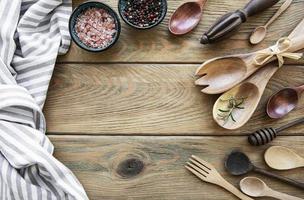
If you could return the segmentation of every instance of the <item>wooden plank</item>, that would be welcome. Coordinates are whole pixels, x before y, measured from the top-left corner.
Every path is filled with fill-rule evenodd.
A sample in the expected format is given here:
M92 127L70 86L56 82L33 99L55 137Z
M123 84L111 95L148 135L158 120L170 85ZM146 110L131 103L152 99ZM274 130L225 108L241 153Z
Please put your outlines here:
M285 66L275 76L266 90L257 111L247 125L237 131L228 131L218 127L213 120L211 116L212 107L217 97L216 95L205 95L200 92L200 88L194 86L194 71L199 66L187 64L183 65L147 64L116 64L106 65L72 64L70 65L57 65L45 107L45 111L48 124L48 131L54 133L59 132L63 134L106 134L179 135L241 135L249 133L260 127L273 126L277 127L302 116L304 109L304 98L300 103L300 107L282 120L270 120L265 113L265 104L270 95L284 86L303 85L304 67L298 66ZM284 132L288 134L304 134L304 126L299 126Z
M273 43L282 36L286 36L304 17L303 6L304 8L304 0L295 0L291 6L269 29L267 37L264 42L256 46L251 46L248 42L249 33L256 27L265 23L282 4L279 3L259 16L249 19L248 22L241 27L238 33L234 35L229 39L215 45L204 46L199 43L199 39L202 33L207 30L210 25L219 17L225 13L243 7L249 0L216 0L208 1L202 20L199 26L191 33L181 37L172 36L168 31L167 25L169 18L174 10L184 1L180 0L168 0L169 7L167 17L160 26L154 29L145 31L134 30L133 28L129 27L122 21L122 33L119 41L113 48L105 52L96 54L86 52L73 44L68 54L62 57L59 57L58 62L150 62L175 63L179 62L183 63L188 62L195 63L199 63L216 56L220 56L235 53L245 53L264 48ZM117 10L117 0L106 0L102 2L107 3ZM84 0L73 0L74 7ZM301 62L304 63L304 58Z
M184 165L190 155L194 154L213 164L226 179L237 187L239 182L244 177L233 177L227 174L223 167L223 162L225 155L234 149L239 148L246 153L255 164L263 168L267 168L263 160L263 153L267 147L259 147L259 148L248 146L245 137L138 137L134 137L74 136L50 136L56 147L55 156L74 172L84 186L91 200L105 199L110 200L192 200L218 200L237 199L226 191L216 186L202 182L194 176L184 169ZM250 176L257 176L263 179L271 188L303 198L304 197L303 191L272 179L254 174L250 174ZM301 155L304 156L304 148L303 150L304 137L286 137L282 136L272 144L291 147ZM304 174L302 169L297 169L283 172L274 172L299 181L304 181ZM266 198L261 198L261 200L266 200Z

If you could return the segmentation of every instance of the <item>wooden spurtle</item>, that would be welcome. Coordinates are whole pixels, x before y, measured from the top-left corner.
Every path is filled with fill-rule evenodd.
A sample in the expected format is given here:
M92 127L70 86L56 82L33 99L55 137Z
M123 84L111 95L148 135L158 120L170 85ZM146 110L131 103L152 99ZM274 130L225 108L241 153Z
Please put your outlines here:
M244 193L252 197L271 197L282 200L303 200L303 199L293 196L283 193L276 191L268 187L265 182L260 179L256 177L246 177L240 181L240 187L243 193Z
M185 34L189 32L196 27L199 22L200 22L204 6L207 1L208 0L199 0L195 1L187 2L178 7L177 9L172 15L169 22L169 30L172 34L177 35L181 35Z
M268 166L274 169L279 170L288 170L297 168L302 167L304 167L304 158L302 157L292 150L288 148L280 146L273 146L269 148L268 148L264 155L265 162L266 162Z
M268 48L263 50L247 54L243 54L228 56L220 57L209 60L204 63L196 70L196 75L201 77L195 81L196 86L197 85L203 86L202 92L209 94L215 94L222 93L232 88L238 84L243 81L255 72L261 67L272 61L277 59L276 56L273 56L268 60L261 65L257 65L256 60L257 56L263 54L272 54L273 52L272 48ZM294 52L304 48L304 18L288 37L291 43L288 52Z

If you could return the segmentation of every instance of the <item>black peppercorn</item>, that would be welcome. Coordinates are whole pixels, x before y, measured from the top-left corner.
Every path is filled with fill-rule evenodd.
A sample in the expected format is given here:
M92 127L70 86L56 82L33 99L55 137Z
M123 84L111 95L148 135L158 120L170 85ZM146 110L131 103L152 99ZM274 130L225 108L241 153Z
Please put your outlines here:
M160 0L126 0L126 5L122 13L126 18L129 22L136 26L141 27L147 27L152 25L158 22L158 21L161 17L162 5L162 1Z

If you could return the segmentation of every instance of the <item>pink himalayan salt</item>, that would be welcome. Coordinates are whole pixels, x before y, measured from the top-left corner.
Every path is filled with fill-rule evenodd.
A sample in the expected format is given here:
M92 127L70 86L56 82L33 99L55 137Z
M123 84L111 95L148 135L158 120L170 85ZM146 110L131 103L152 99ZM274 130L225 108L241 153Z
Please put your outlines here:
M114 34L116 33L115 24L114 18L105 10L101 8L89 8L81 14L78 18L76 22L75 28L77 35L82 42L84 44L89 47L98 48L104 48L108 46L113 40L114 38Z

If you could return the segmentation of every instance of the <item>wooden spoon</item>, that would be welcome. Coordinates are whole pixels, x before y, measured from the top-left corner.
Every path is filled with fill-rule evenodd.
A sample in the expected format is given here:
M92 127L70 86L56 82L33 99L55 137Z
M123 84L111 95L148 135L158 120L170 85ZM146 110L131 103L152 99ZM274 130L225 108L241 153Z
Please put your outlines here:
M232 151L228 156L225 162L225 167L228 172L232 175L238 176L240 175L244 175L250 172L254 172L271 177L297 187L303 189L304 189L304 183L296 181L286 177L281 176L258 167L253 164L245 153L238 151Z
M201 19L203 8L207 0L196 0L198 1L187 2L181 5L172 15L169 22L169 30L172 34L177 35L181 35L185 34L189 32L196 27L199 22Z
M271 96L267 104L267 108L266 110L269 117L275 119L281 118L288 114L291 111L296 107L302 94L304 91L304 85L301 85L303 86L289 88L285 88L283 89Z
M260 26L255 29L252 33L250 37L250 43L253 44L257 44L259 43L265 38L267 31L268 26L271 24L291 5L292 1L293 0L286 0L278 10L273 16L264 26Z
M286 170L293 169L301 167L304 167L304 158L300 156L296 153L290 149L285 147L279 146L274 146L272 147L268 148L264 155L265 162L266 162L268 166L274 169L279 170Z
M278 69L275 65L271 64L262 68L257 72L246 80L225 93L221 95L215 103L213 109L213 117L216 122L222 127L231 130L239 128L245 124L249 120L256 109L267 84L271 78ZM296 50L304 48L304 40L303 36L297 34L304 33L304 19L302 21L294 30L289 36L289 37L293 44L291 50ZM244 78L240 76L236 78L240 80L235 79L237 73L240 73L240 69L235 69L234 72L238 72L228 76L225 73L221 76L210 73L210 77L212 77L214 82L213 87L211 90L217 87L217 89L221 87L226 87L230 84L225 85L221 85L221 79L228 84L229 80L233 84ZM232 97L237 99L240 98L244 98L244 103L239 106L243 109L229 109L229 104L227 104L227 101L223 101L231 98ZM226 67L230 67L228 71L238 66L237 63L230 65L226 65ZM220 59L216 62L210 61L214 64L223 61L225 62L225 59ZM229 118L224 118L221 116L229 114ZM230 57L228 62L232 63L233 59ZM212 70L217 69L214 67L208 72L213 72ZM205 78L206 76L203 77L197 80L199 81ZM222 70L217 74L221 74L224 70ZM222 111L228 111L228 113L222 113ZM210 87L210 86L203 90L203 92ZM208 67L213 66L207 64ZM248 70L247 72L244 74L248 74Z
M261 179L254 177L246 177L240 181L240 185L241 191L249 196L254 197L271 197L282 200L303 200L303 199L296 197L283 193L276 191L268 187Z
M244 125L250 118L254 112L262 96L266 86L270 79L275 73L279 68L275 64L271 63L266 66L262 68L254 75L250 77L246 80L220 96L215 103L213 109L213 117L216 122L222 127L231 130L236 129ZM222 115L228 114L226 113L221 113L220 109L221 110L226 110L228 105L228 101L222 101L230 98L233 97L237 99L244 98L244 102L239 106L243 108L241 109L234 108L231 112L232 117L228 117L227 119L223 119Z
M255 65L254 59L258 53L266 52L270 52L272 51L268 48L260 51L247 54L243 54L221 57L215 58L207 61L200 66L196 71L196 75L201 76L194 84L206 87L201 91L204 93L211 94L215 94L222 93L232 88L247 78L259 69L260 66ZM304 18L298 26L294 29L292 33L288 36L292 43L292 44L289 50L290 52L294 52L304 48L304 40L303 36L304 32ZM272 57L274 58L268 61L271 62L277 58Z

